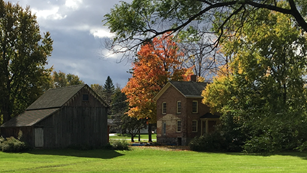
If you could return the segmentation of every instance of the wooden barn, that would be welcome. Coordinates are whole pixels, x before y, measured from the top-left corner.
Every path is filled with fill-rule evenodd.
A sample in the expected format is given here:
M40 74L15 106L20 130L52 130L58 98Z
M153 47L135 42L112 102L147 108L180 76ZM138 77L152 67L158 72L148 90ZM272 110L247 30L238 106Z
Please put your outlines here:
M97 147L106 145L108 142L107 111L109 107L107 103L103 100L87 85L74 85L76 86L71 86L53 89L50 89L27 108L25 112L13 118L0 126L1 134L4 137L8 137L13 136L17 138L19 136L21 141L25 142L32 147L41 148L54 148L77 147Z

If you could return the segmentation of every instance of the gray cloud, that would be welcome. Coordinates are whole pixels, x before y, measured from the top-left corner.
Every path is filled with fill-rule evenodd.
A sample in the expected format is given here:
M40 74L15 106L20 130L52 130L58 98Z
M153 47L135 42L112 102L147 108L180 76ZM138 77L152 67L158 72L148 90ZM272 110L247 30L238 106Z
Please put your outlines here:
M111 35L103 25L102 21L105 14L109 12L114 5L119 3L119 0L50 0L46 1L36 0L9 0L13 3L18 3L23 7L29 6L32 11L36 13L41 32L49 31L54 42L53 46L54 50L51 57L48 58L48 67L53 66L55 70L78 75L84 82L90 85L96 83L103 85L108 75L112 78L114 84L118 83L121 87L125 86L128 79L131 75L125 72L131 68L130 64L124 63L117 63L121 55L109 55L103 46L104 38ZM72 2L67 7L67 2Z

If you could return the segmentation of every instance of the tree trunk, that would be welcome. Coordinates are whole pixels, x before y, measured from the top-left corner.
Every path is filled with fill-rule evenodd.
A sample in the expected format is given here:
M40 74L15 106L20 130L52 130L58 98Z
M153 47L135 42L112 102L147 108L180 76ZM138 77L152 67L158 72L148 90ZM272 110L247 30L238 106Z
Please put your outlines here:
M2 111L3 115L3 123L4 123L10 120L11 116L10 118L10 115L7 110L4 110Z
M3 106L1 111L3 115L3 123L4 123L10 120L11 118L12 110L10 106L10 100L9 96L3 97L4 100L3 101Z
M140 129L138 129L138 141L141 142L140 139Z
M148 142L152 142L152 133L151 128L152 130L152 125L150 124L148 124L148 135L149 139Z
M131 142L134 142L134 136L135 135L131 134Z

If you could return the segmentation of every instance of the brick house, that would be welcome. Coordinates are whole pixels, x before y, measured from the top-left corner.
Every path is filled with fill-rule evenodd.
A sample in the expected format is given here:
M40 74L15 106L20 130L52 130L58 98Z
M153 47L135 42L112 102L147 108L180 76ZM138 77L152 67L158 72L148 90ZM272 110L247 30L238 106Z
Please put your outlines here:
M25 112L11 119L0 126L1 135L5 137L13 136L16 138L22 134L21 139L19 140L26 142L29 146L39 148L65 148L71 146L75 146L98 147L106 145L108 141L107 110L110 106L102 99L87 85L83 84L53 89L47 91L27 108Z
M192 76L192 81L171 81L166 84L154 98L156 102L157 106L157 141L158 143L174 145L187 145L194 137L203 135L214 131L215 124L219 123L219 116L210 113L210 108L202 103L202 98L201 94L207 84L202 82L196 82L196 76Z

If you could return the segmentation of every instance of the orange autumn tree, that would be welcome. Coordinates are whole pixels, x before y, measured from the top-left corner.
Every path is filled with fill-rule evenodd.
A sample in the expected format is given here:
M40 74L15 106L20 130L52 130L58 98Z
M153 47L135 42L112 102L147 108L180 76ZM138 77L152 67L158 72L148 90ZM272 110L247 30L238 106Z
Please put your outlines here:
M179 50L176 44L168 34L164 34L162 37L153 39L152 42L143 45L137 55L137 58L133 64L132 72L133 76L122 90L126 94L130 109L127 113L130 117L134 117L140 119L148 119L150 124L156 122L156 105L153 98L161 89L168 81L173 80L179 81L180 80L188 80L188 79L192 73L192 69L183 68L180 59L183 55Z

